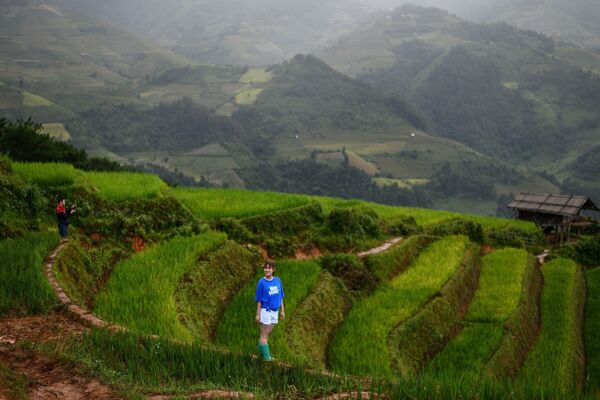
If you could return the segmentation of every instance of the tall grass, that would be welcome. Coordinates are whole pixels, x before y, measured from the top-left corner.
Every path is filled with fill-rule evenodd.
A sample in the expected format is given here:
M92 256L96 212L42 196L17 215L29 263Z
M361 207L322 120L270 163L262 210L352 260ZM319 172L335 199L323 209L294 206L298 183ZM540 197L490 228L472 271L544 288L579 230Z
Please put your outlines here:
M82 341L75 342L68 350L68 356L73 359L84 362L87 366L113 380L117 375L117 380L127 387L142 387L149 391L191 391L195 389L217 388L257 393L262 398L313 398L331 393L360 389L361 384L338 378L310 372L303 368L294 366L285 366L278 363L262 363L258 358L238 353L215 351L197 343L185 344L150 339L129 333L112 333L102 330L84 336Z
M177 237L165 243L151 248L117 264L113 271L105 289L98 296L95 309L97 314L108 320L125 326L136 332L152 334L181 339L191 339L192 335L179 321L174 294L181 277L194 266L199 256L208 254L222 245L226 239L226 235L209 232L192 237Z
M246 190L234 189L216 189L218 188L203 189L175 188L173 192L176 198L184 204L198 217L204 219L213 219L226 217L239 218L265 214L275 211L301 206L310 202L306 196L269 192L258 192Z
M520 380L536 387L548 389L568 396L576 391L576 383L580 377L583 355L580 320L581 303L584 292L584 285L580 269L572 260L558 258L544 265L542 269L544 280L541 308L541 331L538 339L534 347L528 355L520 375Z
M521 296L523 280L528 263L528 255L526 251L514 249L503 249L490 254L484 257L479 282L479 286L465 316L465 327L432 361L425 371L426 375L457 379L464 377L475 380L480 376L487 362L498 347L503 335L503 325L513 314L516 310Z
M326 361L327 349L335 331L342 323L350 306L350 296L341 281L327 272L323 272L320 276L318 282L305 300L299 306L286 324L285 339L294 355L295 360L322 368L326 368Z
M465 317L466 321L477 322L492 322L503 323L514 313L519 302L523 278L527 267L528 255L524 249L501 249L483 257L482 271L480 276L479 287Z
M0 243L0 316L11 314L21 315L46 313L56 302L55 295L43 272L43 258L59 243L59 236L56 232L48 233L27 233L22 237L12 240L5 240Z
M389 351L387 345L388 336L395 326L407 318L435 294L458 269L468 241L464 236L450 236L435 242L422 252L407 271L395 278L372 295L359 303L353 308L337 333L329 353L331 367L336 371L357 374L366 374L382 377L392 377Z
M591 390L596 391L600 396L600 267L586 271L585 275L587 286L587 299L585 309L585 340L587 360L586 373L586 379L587 385Z
M75 169L71 164L61 163L33 163L13 162L12 167L14 172L25 179L39 185L44 188L50 187L69 186L74 185L85 172Z
M117 202L131 200L139 198L155 198L167 189L167 184L157 176L143 173L123 172L87 172L80 177L80 182L88 187L100 197L107 201L113 201Z
M315 285L321 273L321 267L313 261L290 261L278 261L276 275L281 279L285 295L284 300L286 319L279 321L269 339L272 356L281 359L294 359L293 353L286 342L284 333L288 319L293 318L294 311ZM256 353L256 348L259 331L259 327L255 320L256 310L256 304L254 300L256 285L258 280L265 275L262 270L257 273L254 280L236 295L226 310L218 324L215 343L226 346L233 350L249 353Z

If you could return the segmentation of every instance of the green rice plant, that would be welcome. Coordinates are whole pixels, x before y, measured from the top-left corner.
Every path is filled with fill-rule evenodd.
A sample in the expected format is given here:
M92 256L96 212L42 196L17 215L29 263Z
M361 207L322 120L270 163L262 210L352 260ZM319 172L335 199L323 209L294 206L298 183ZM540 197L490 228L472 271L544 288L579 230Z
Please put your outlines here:
M152 334L180 339L192 339L192 334L180 323L175 300L175 291L182 276L192 269L200 256L205 256L222 246L226 239L224 234L209 232L191 237L177 237L163 244L157 245L117 264L105 288L97 297L95 308L97 314L109 321L120 324L136 332Z
M587 297L585 309L585 333L586 355L587 364L586 367L586 380L588 388L600 394L600 294L600 267L585 271L585 275L587 286Z
M167 184L156 175L130 172L86 172L80 179L80 183L83 184L98 195L102 199L115 202L131 200L142 198L153 198L158 196L167 189Z
M528 355L519 377L520 381L530 386L547 389L566 396L570 396L577 391L577 387L582 383L583 357L583 347L581 326L585 288L581 270L572 260L557 258L544 265L542 269L544 281L541 304L541 329L539 337L535 345Z
M295 360L325 369L327 348L337 327L341 325L350 307L350 295L342 283L328 272L323 272L320 276L318 282L305 299L298 307L287 323L285 334L285 340L294 356Z
M16 239L8 239L0 242L0 316L11 314L19 315L30 314L40 314L48 312L56 303L56 297L43 272L43 260L53 248L57 246L60 237L54 232L38 232L36 233L28 233Z
M198 217L204 219L213 219L229 217L238 218L267 214L272 212L303 205L309 202L308 196L295 195L271 192L258 192L246 190L234 189L222 189L218 188L202 189L176 188L173 191L175 197L184 204Z
M285 295L284 300L286 319L279 321L269 339L271 354L280 359L294 360L294 355L285 339L285 331L288 320L292 318L296 309L312 290L318 280L322 270L314 261L296 261L290 260L277 263L276 275L281 279ZM259 327L255 320L256 306L254 299L257 281L265 275L262 270L256 274L255 279L237 294L228 306L219 322L217 327L215 343L226 346L235 351L241 351L247 353L256 353Z
M388 338L388 348L390 353L392 368L405 378L416 375L421 372L430 359L442 349L459 326L464 313L474 295L478 285L481 263L479 246L473 243L469 243L462 257L458 271L448 280L434 298L421 307L412 315L393 329Z
M506 248L487 255L483 258L482 269L478 289L465 317L468 322L489 322L504 323L515 311L519 302L523 278L528 262L528 255L526 250Z
M336 371L357 374L367 374L380 377L392 377L387 340L392 329L406 319L440 290L443 286L458 269L468 241L466 237L465 236L447 237L435 242L422 252L406 272L396 277L369 297L358 303L351 311L341 327L337 332L329 352L329 360L331 368Z
M27 376L11 370L0 363L0 396L8 396L9 399L20 400L28 400L28 388L32 385L32 381Z
M463 379L466 377L476 384L486 363L490 356L495 350L502 337L503 329L501 325L490 323L467 323L461 332L452 340L448 344L443 351L439 353L425 369L424 375L439 378L440 380L449 379Z
M380 281L387 281L391 279L408 268L421 251L433 241L433 237L420 235L416 235L408 238L398 243L386 251L378 254L371 255L366 259L365 264L374 276Z
M529 296L533 294L523 290L524 278L528 265L529 257L526 251L515 249L503 249L487 255L483 258L482 268L479 281L479 286L465 316L465 327L433 360L425 371L425 375L449 377L454 375L454 379L464 376L468 376L474 379L481 374L483 369L500 344L504 333L503 324L516 313L522 294Z
M187 273L182 278L176 293L176 297L180 318L184 324L198 340L208 342L214 338L217 321L231 299L255 274L260 265L260 256L229 240L225 245L204 257Z
M62 163L33 163L13 162L12 167L14 172L25 179L37 184L44 188L66 186L72 186L86 173L76 169L70 164Z
M250 355L211 349L200 343L194 342L187 344L149 338L131 333L115 333L105 330L97 330L83 336L82 340L70 342L65 355L65 347L54 350L64 357L83 364L90 370L129 388L134 387L143 388L147 392L176 392L185 397L185 393L195 390L212 389L225 389L256 393L261 398L292 398L309 399L334 393L355 390L362 390L365 384L338 377L314 372L302 367L278 363L265 363Z

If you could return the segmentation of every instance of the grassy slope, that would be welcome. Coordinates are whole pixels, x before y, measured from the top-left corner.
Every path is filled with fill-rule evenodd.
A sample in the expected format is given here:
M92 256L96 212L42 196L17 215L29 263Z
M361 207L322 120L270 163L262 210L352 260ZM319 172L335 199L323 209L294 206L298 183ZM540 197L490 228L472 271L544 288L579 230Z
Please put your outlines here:
M554 392L569 395L575 391L576 384L581 383L583 362L581 328L581 319L580 315L585 288L580 269L573 261L565 259L556 259L544 265L542 269L544 280L541 309L541 330L540 335L534 347L529 354L521 372L520 380L533 387L546 387Z
M277 269L276 274L282 281L285 295L284 300L286 319L279 322L270 337L269 342L271 353L275 358L290 360L294 360L294 354L290 349L285 337L285 330L289 319L293 318L296 309L311 291L319 279L322 270L317 264L311 261L282 261L277 263ZM231 302L220 319L217 327L215 344L224 345L233 350L249 353L257 353L256 345L259 333L258 326L255 320L256 306L254 299L256 283L264 274L259 270L254 280L240 291Z
M502 324L509 318L516 309L521 293L522 280L528 260L528 255L524 250L504 249L495 252L484 257L478 288L465 317L465 327L432 362L426 369L426 374L443 377L447 379L461 379L476 381L486 363L500 342L503 332Z
M57 232L29 232L17 239L0 242L0 295L0 316L10 314L38 314L47 312L56 302L55 295L43 272L43 260L58 243L59 237Z
M179 237L160 245L155 246L119 263L115 268L104 290L99 294L96 302L95 311L98 315L112 322L124 325L134 331L149 334L156 334L167 337L182 339L189 339L193 336L179 321L174 295L180 278L192 268L197 261L198 256L209 254L221 246L225 240L225 234L206 233L191 238Z
M440 289L443 285L457 270L468 239L462 237L449 237L440 240L431 245L418 257L407 271L392 280L373 294L356 305L351 311L336 335L330 351L330 365L336 371L356 374L366 374L384 377L392 377L387 345L387 337L394 327L408 317Z
M585 334L586 356L587 365L586 366L586 382L589 389L600 392L600 338L598 334L600 330L600 268L596 268L585 272L585 276L587 284L587 298L585 314Z

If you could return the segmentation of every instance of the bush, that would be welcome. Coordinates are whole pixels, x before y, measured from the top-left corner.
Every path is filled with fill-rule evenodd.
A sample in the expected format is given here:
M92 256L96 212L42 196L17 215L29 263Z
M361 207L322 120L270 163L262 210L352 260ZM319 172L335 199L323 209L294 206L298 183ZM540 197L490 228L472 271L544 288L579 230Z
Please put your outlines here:
M382 221L375 211L369 208L363 207L358 208L336 208L332 210L328 217L326 225L331 232L344 235L353 238L376 237L381 234Z
M268 237L275 234L288 235L294 235L311 228L313 224L322 222L323 216L322 209L319 203L313 202L306 205L290 209L283 210L266 215L244 218L240 221L248 230L255 234Z
M433 225L427 229L427 234L437 236L465 235L468 236L471 241L481 243L484 241L484 235L482 226L480 224L466 220L456 218L458 219L452 219Z
M376 288L377 284L376 280L369 271L356 256L347 254L324 255L321 260L322 267L327 270L333 275L341 279L348 289L356 293L370 293Z
M404 236L412 235L420 233L422 230L418 225L415 219L411 216L405 216L401 218L393 221L389 223L386 227L386 233L393 235Z
M296 245L294 239L289 237L277 236L266 241L266 246L269 256L276 259L281 258L286 258L295 255Z
M255 238L253 234L238 220L233 218L220 218L222 219L215 220L210 223L211 229L223 232L227 234L229 239L233 240L239 243L253 242Z
M583 240L575 244L574 247L576 258L575 258L578 263L590 266L600 266L600 234L596 234L591 239Z

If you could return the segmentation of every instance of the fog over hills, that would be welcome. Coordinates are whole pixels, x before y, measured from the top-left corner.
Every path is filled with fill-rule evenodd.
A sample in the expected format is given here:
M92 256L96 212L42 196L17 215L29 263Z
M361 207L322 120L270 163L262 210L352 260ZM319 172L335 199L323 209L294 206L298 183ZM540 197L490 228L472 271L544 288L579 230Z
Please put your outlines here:
M361 25L378 11L387 10L408 3L424 6L432 6L449 11L463 18L477 22L506 22L519 27L544 33L560 41L570 41L581 46L596 48L600 47L600 2L593 0L576 0L567 2L563 0L413 0L409 1L399 0L255 0L251 1L231 0L218 1L204 0L124 0L120 1L66 0L48 0L52 3L81 14L102 20L149 39L162 46L169 47L191 59L204 63L266 65L287 59L298 53L311 53L342 34Z

